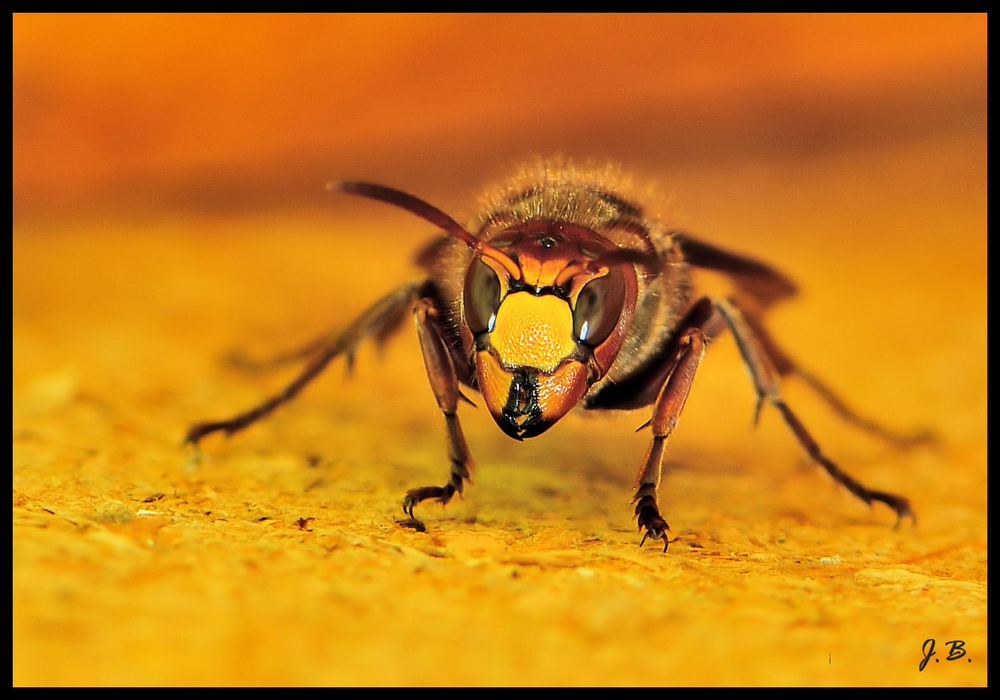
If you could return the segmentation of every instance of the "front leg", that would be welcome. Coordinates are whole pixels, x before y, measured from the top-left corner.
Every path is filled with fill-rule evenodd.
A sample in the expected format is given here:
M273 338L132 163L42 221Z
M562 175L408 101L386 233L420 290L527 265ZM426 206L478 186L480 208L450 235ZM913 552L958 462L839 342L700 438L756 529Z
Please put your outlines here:
M443 486L428 486L411 489L404 498L403 510L413 519L413 508L423 500L434 499L444 504L448 503L455 493L462 493L465 481L470 479L472 462L457 414L457 403L461 395L452 356L439 326L439 315L430 298L422 298L416 303L415 316L418 335L425 365L433 393L446 421L450 466L449 481Z
M667 439L675 427L690 391L696 371L704 354L707 340L701 326L707 323L712 314L712 304L708 298L703 298L692 309L681 326L684 330L672 344L664 359L664 366L670 369L655 402L650 423L654 437L637 478L635 494L633 500L638 527L644 531L640 548L648 538L663 539L665 553L669 543L666 533L670 528L661 515L657 502L657 490L662 471L662 465Z

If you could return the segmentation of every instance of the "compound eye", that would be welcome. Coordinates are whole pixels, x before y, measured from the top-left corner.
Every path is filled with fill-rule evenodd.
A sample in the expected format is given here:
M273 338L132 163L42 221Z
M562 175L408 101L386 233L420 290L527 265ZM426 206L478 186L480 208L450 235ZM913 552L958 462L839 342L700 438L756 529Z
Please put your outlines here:
M463 307L466 321L471 331L476 335L492 331L500 301L500 282L494 270L477 257L472 262L467 273L464 285Z
M605 341L617 325L624 306L626 290L625 278L620 269L612 268L605 276L591 280L580 291L573 311L574 333L577 339L590 347L596 347Z

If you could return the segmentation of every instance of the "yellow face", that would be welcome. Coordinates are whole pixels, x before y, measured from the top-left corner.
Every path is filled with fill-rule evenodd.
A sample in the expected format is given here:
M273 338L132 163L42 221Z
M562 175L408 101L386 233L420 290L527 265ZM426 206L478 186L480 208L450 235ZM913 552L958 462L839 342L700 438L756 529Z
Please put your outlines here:
M589 387L586 365L576 358L578 344L573 335L573 314L568 302L551 294L536 295L523 291L507 295L498 308L490 338L491 348L477 352L477 377L487 406L500 427L509 435L518 439L536 436L552 425L581 400Z
M638 289L637 265L658 272L660 262L636 206L601 188L557 186L542 192L536 185L513 195L508 192L483 215L478 235L473 235L444 212L405 192L365 182L343 182L332 185L340 190L393 204L414 213L467 245L472 254L461 294L461 319L447 319L457 323L463 349L468 352L469 364L462 367L461 380L478 388L499 427L516 440L539 435L584 399L591 386L610 371L621 351L637 305ZM438 250L439 241L428 251Z
M501 429L515 439L537 436L550 427L583 399L593 382L603 376L617 352L625 326L620 322L627 294L626 274L620 269L596 265L590 268L575 239L561 231L519 237L517 244L491 250L490 255L475 259L467 272L463 300L464 320L473 337L477 383L489 410Z
M506 295L497 312L491 342L498 355L507 365L532 368L545 372L553 372L560 362L576 351L576 341L573 336L573 322L572 311L567 301L550 294L536 296L524 291Z

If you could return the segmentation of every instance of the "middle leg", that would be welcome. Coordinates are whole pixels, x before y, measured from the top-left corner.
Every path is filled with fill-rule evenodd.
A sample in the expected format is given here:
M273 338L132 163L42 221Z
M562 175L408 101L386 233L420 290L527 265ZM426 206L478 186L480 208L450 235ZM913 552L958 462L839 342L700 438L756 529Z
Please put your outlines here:
M905 516L915 521L915 516L909 502L905 497L890 493L870 489L854 478L826 456L800 420L787 404L781 395L777 376L782 373L780 363L788 360L783 354L775 354L774 349L755 332L755 327L732 299L717 302L716 306L734 335L743 360L751 375L758 398L757 415L765 401L777 408L799 442L813 460L824 468L831 477L868 505L876 501L886 504L896 512L898 525Z

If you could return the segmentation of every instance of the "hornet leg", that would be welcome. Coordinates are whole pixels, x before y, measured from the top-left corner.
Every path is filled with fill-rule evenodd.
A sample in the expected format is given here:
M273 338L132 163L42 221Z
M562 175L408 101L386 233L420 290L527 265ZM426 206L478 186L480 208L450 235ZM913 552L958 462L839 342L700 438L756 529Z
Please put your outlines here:
M906 516L915 522L915 516L907 498L898 495L869 489L845 472L825 455L799 419L781 397L777 378L779 371L775 367L774 357L767 344L756 334L753 326L732 300L718 301L716 306L734 335L743 360L751 375L758 398L757 414L765 401L776 407L802 446L813 460L822 466L833 479L844 486L854 495L869 505L874 501L885 503L895 511L897 516L897 525ZM783 354L776 359L788 361Z
M277 408L293 399L338 356L346 355L349 360L362 341L372 336L381 342L397 327L401 312L414 303L419 285L414 283L398 288L378 301L342 332L329 338L324 344L312 343L298 354L305 355L307 350L311 358L301 373L280 392L248 410L224 420L195 423L189 428L184 441L196 446L204 436L220 431L230 435L243 429L268 415Z
M444 504L448 503L455 493L462 493L465 480L469 480L472 462L463 432L457 414L457 403L461 395L453 361L446 342L438 325L438 313L431 299L423 298L416 303L415 315L418 335L429 380L437 403L444 416L447 430L450 465L449 481L443 486L427 486L410 489L403 500L403 510L412 519L414 506L425 500L434 499Z
M702 328L709 322L713 311L710 298L704 297L692 308L681 327L685 329L676 339L665 357L664 366L670 368L655 402L651 419L648 424L652 427L653 438L645 460L637 476L635 493L633 499L638 526L644 533L639 547L649 538L663 540L665 552L669 543L666 533L670 528L661 515L657 502L657 489L662 475L662 465L667 439L675 427L690 391L696 371L703 356L707 341Z

